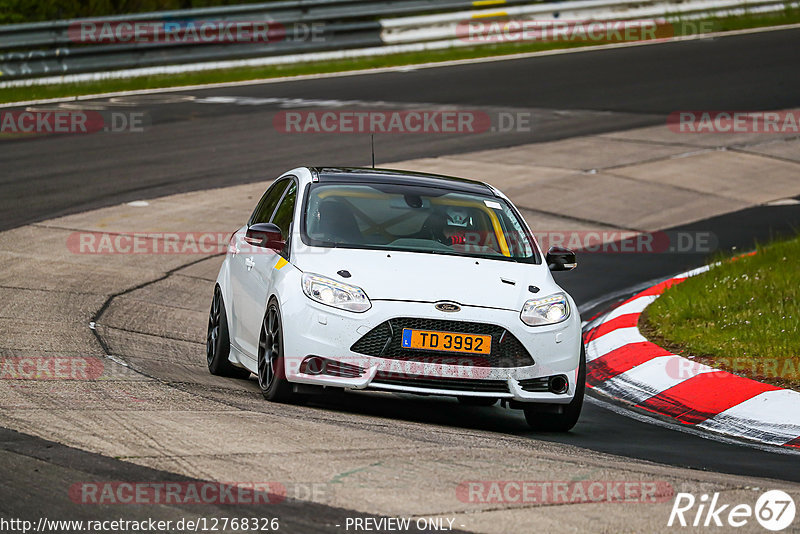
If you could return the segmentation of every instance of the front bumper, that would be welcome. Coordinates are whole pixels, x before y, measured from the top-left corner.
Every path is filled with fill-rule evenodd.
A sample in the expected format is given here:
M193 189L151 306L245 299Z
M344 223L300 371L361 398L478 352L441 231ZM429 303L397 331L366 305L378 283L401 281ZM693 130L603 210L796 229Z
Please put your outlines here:
M353 313L318 304L299 293L281 302L284 330L284 349L286 378L291 382L354 389L370 389L421 394L505 398L521 402L570 403L576 389L581 347L580 319L573 302L569 302L573 313L566 321L555 325L529 327L519 319L519 312L465 306L457 313L440 312L432 303L403 302L373 300L371 309L364 313ZM471 322L497 325L503 327L523 344L534 360L534 364L516 367L479 367L459 364L459 354L443 352L440 360L421 362L397 360L365 355L350 350L354 343L379 324L399 317ZM308 356L316 356L361 369L358 376L332 376L301 371L301 364ZM556 394L531 385L555 375L566 376L569 384L566 393Z

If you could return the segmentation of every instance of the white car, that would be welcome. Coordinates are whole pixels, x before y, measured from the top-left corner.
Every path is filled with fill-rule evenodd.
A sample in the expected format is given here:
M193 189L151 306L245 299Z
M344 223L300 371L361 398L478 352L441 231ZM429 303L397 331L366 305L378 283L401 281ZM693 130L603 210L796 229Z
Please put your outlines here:
M580 318L574 300L555 283L550 271L572 269L576 264L574 252L553 248L544 256L519 212L500 191L482 182L436 175L381 169L302 167L285 173L266 191L246 224L234 233L216 282L208 326L207 357L210 373L244 378L254 373L265 398L272 401L289 401L325 387L454 396L467 405L492 405L498 401L511 408L523 409L528 423L537 430L568 431L579 418L584 396L585 360Z

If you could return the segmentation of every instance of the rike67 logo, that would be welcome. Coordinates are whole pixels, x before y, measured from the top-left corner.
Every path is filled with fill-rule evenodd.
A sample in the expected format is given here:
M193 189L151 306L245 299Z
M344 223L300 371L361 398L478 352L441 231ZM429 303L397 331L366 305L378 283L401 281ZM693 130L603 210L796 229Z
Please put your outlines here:
M667 525L672 526L691 527L731 527L736 528L746 526L753 518L764 528L771 531L782 531L791 525L795 518L796 508L793 498L785 492L780 490L770 490L762 494L757 500L754 507L747 504L720 504L720 494L716 492L712 495L704 494L697 498L692 493L677 493Z

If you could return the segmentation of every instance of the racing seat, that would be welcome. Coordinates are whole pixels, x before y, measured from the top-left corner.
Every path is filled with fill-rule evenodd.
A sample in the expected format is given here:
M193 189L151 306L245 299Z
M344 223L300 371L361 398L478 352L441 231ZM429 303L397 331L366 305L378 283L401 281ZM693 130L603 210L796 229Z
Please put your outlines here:
M340 201L334 200L326 200L319 204L319 214L318 231L324 235L326 241L337 243L360 244L363 237L355 218L349 207Z

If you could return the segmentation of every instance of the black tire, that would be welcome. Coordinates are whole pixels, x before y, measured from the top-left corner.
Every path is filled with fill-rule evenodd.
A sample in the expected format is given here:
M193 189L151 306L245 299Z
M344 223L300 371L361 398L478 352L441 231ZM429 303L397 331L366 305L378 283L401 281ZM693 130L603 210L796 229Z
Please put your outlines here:
M248 378L251 373L246 369L238 367L229 361L230 343L226 311L220 288L215 286L209 317L207 336L207 363L209 371L213 375L236 378Z
M269 303L262 324L259 338L258 355L258 381L259 387L265 399L274 402L289 402L297 399L292 390L292 385L285 379L284 349L281 314L276 301L272 299Z
M532 404L524 409L525 418L531 428L538 431L557 432L567 432L573 428L578 421L582 408L585 392L586 364L585 349L582 344L576 391L572 401L566 405L552 405Z
M462 396L463 397L458 397L458 401L462 404L468 406L474 406L489 407L495 405L499 399L497 398L486 397L482 397Z

